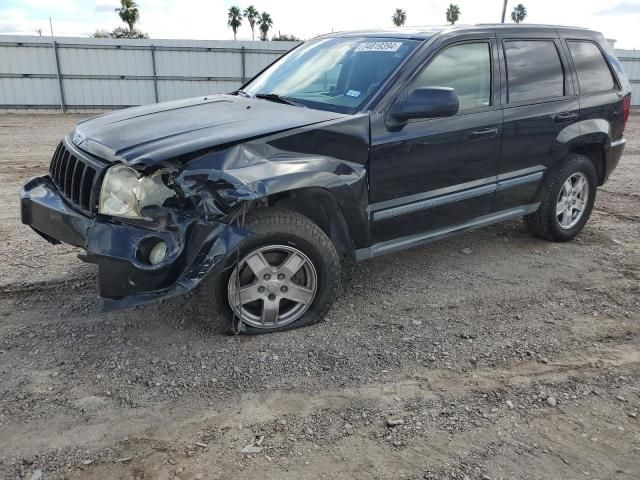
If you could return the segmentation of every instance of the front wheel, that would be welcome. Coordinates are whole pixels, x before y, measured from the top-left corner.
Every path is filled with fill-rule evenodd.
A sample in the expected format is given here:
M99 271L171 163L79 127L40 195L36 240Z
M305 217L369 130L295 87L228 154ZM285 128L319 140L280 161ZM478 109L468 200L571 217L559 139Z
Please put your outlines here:
M223 316L226 325L234 330L254 334L286 330L316 323L326 315L336 298L340 279L340 262L335 248L324 232L308 218L294 212L277 208L253 210L247 217L245 227L253 233L240 245L238 254L229 259L229 264L220 274L207 278L199 288L200 304L206 317L214 316L213 307Z
M580 232L588 220L595 201L597 185L597 175L594 165L587 157L577 154L572 154L565 159L556 172L551 173L545 184L541 204L537 211L524 217L525 224L532 235L549 240L562 242L571 240Z

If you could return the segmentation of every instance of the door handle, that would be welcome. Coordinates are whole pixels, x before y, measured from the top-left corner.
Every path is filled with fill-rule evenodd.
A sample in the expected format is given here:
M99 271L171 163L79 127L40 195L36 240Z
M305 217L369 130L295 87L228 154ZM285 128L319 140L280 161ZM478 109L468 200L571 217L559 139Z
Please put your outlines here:
M492 127L484 128L472 131L469 135L469 140L476 140L492 138L497 136L498 132L498 128Z
M561 112L563 113L556 114L553 118L554 122L559 123L566 123L571 122L577 119L577 117L578 117L576 113L566 112Z

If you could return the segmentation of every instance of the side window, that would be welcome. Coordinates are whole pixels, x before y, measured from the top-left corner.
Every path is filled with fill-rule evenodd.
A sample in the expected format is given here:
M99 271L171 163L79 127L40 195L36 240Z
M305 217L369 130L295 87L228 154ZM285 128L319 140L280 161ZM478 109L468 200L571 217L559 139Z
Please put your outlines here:
M539 100L554 97L562 97L564 93L564 73L558 51L553 41L547 40L515 40L504 42L508 87L508 103Z
M456 45L446 48L433 59L414 80L409 89L410 92L418 88L427 87L450 87L454 88L458 96L460 104L460 111L490 105L491 91L491 66L490 47L487 42Z
M578 41L568 41L568 46L575 65L578 76L579 89L581 93L588 93L612 90L616 87L610 70L599 48L594 44L590 42Z

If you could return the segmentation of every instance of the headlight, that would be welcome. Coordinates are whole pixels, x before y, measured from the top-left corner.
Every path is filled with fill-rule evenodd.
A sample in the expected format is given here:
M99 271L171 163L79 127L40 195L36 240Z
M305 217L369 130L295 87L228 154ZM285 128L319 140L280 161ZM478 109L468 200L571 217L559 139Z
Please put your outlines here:
M141 176L135 169L122 165L118 165L108 169L103 181L100 195L99 208L99 213L109 215L133 218L143 218L141 211L144 207L155 205L161 206L167 198L175 196L175 192L167 187L163 182L159 171L149 176Z

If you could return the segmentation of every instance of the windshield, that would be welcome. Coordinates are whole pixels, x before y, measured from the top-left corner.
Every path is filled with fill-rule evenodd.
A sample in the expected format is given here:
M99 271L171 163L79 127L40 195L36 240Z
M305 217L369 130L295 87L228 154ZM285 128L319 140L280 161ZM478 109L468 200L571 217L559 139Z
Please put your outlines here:
M317 109L336 111L342 113L354 113L371 97L382 83L393 71L415 48L420 43L416 40L368 38L364 37L322 38L303 44L273 64L244 87L243 92L253 97L267 95L266 99L277 97L284 101Z

